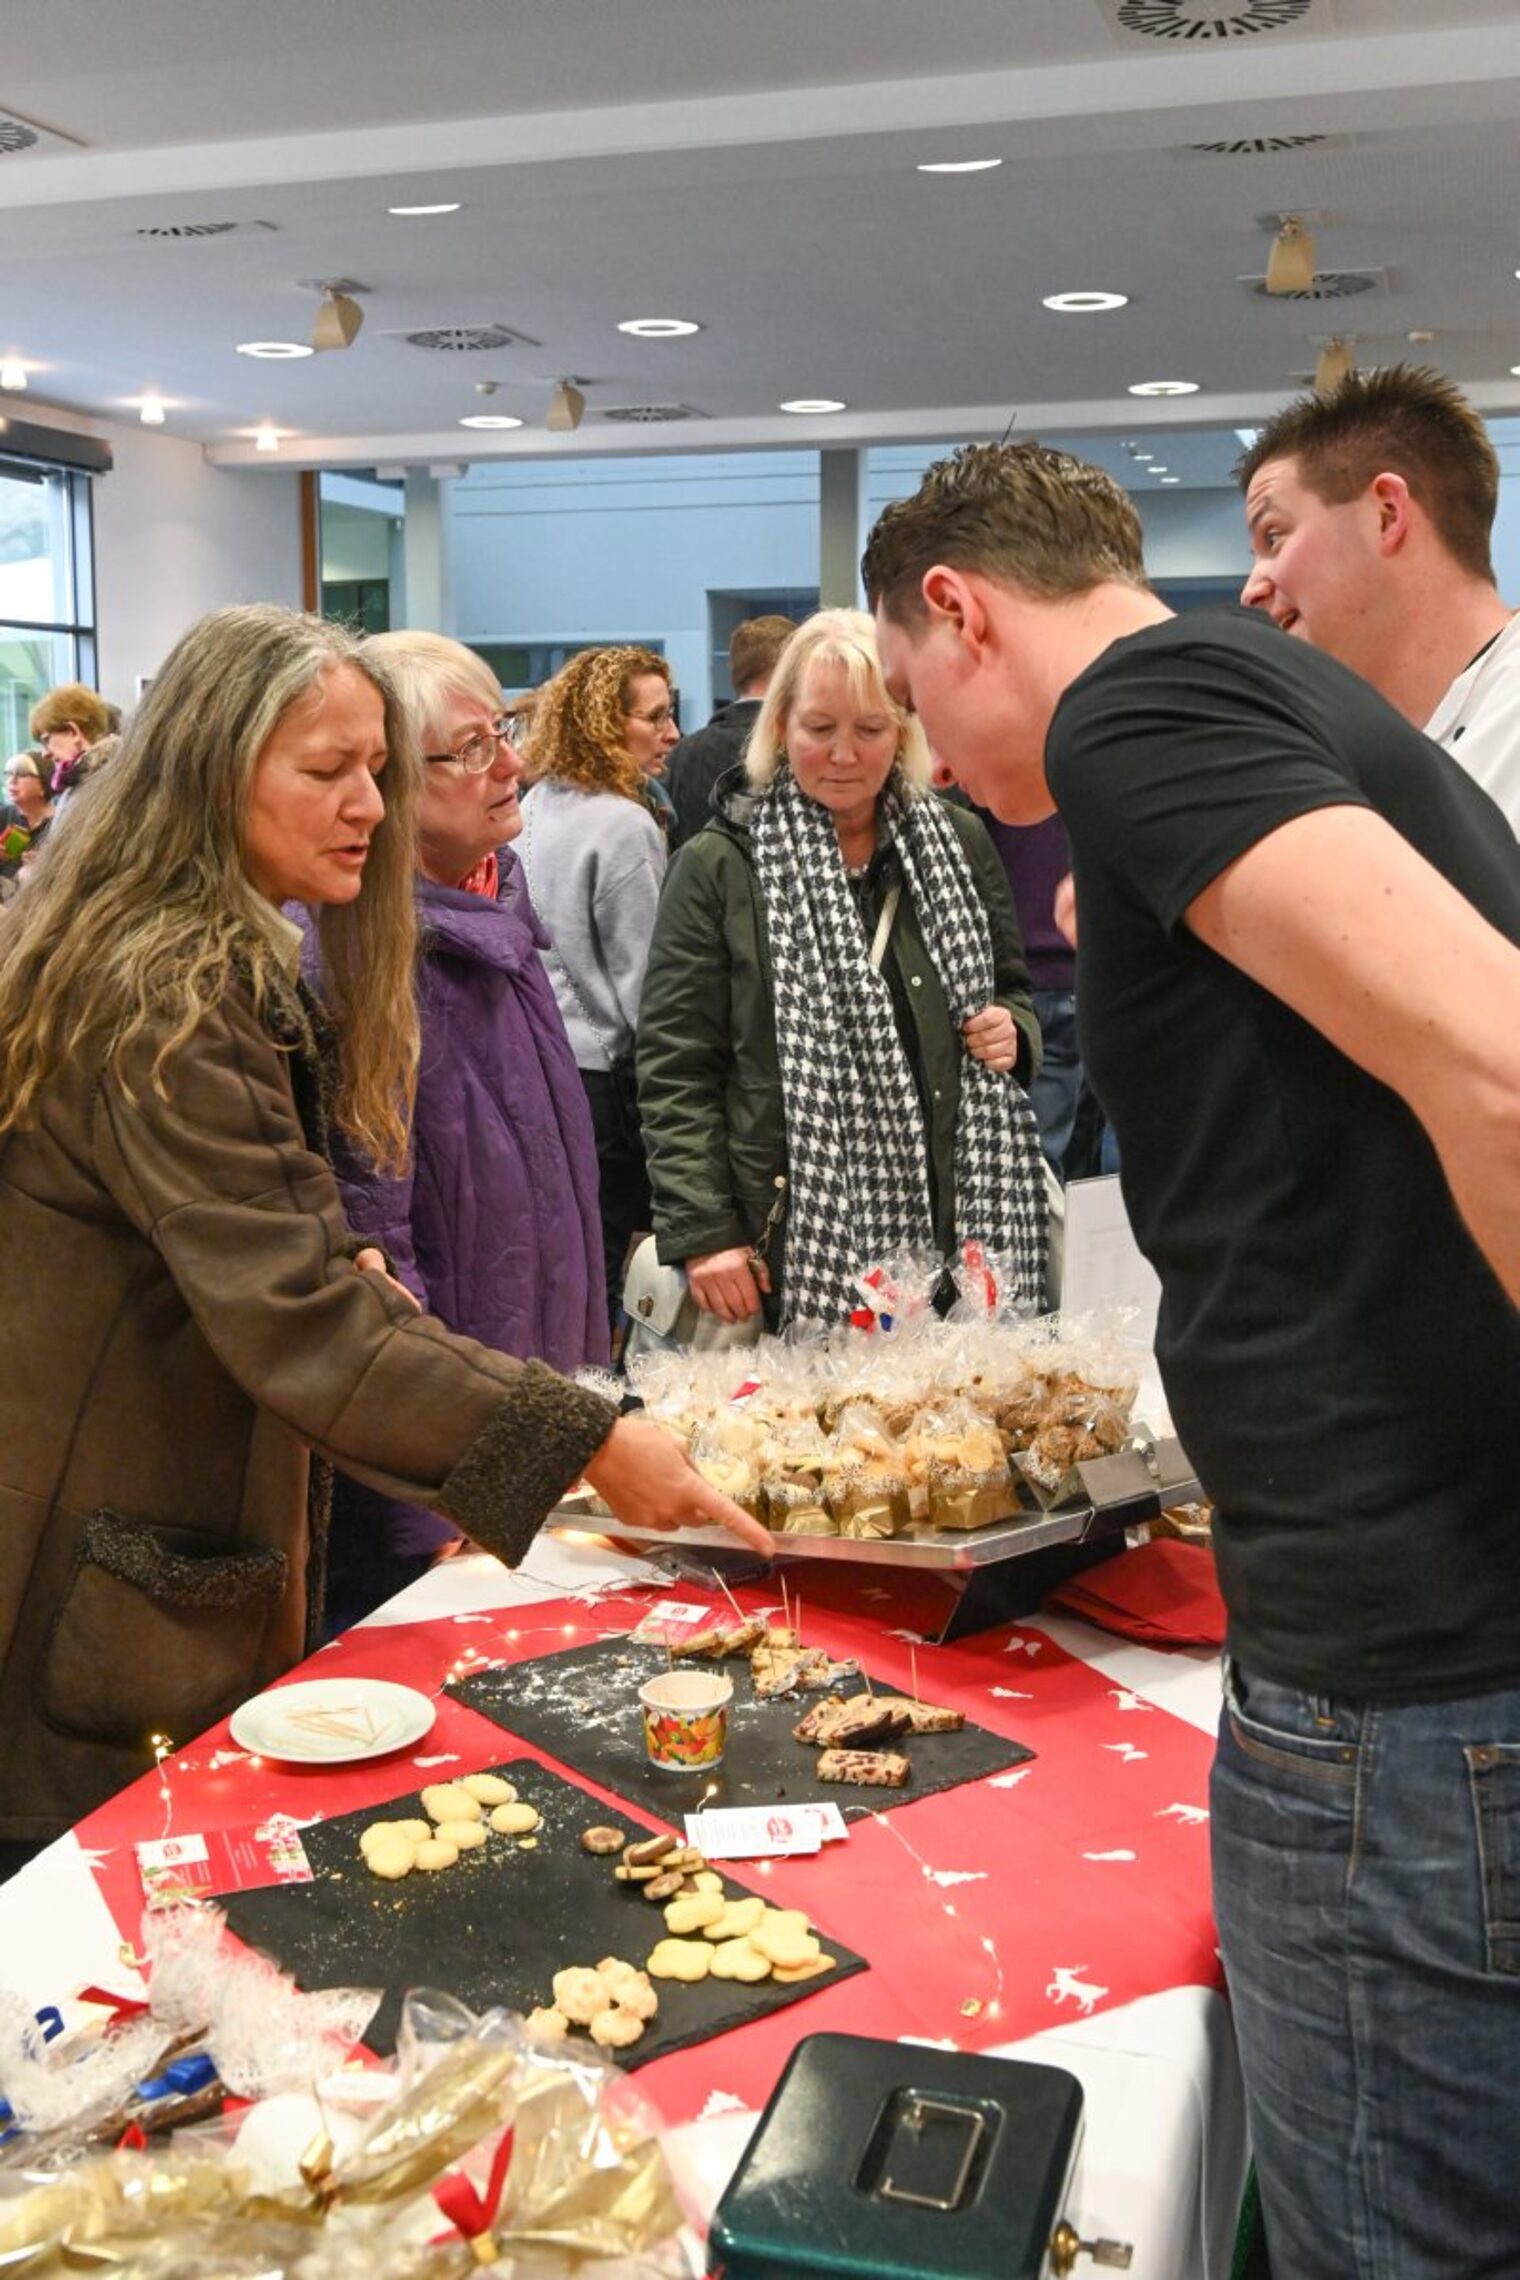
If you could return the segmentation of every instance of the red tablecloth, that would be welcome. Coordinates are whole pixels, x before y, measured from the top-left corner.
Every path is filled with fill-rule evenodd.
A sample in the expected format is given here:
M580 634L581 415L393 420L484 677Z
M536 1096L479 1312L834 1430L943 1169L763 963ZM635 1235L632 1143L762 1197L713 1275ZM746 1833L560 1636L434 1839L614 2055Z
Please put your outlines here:
M980 2048L1172 1986L1221 1984L1207 1894L1207 1736L1129 1693L1022 1624L1006 1625L948 1646L916 1644L918 1691L1032 1747L1034 1763L855 1822L849 1840L792 1862L734 1864L734 1873L868 1956L872 1970L754 2024L652 2064L639 2077L670 2121L694 2118L716 2093L762 2105L798 2036L822 2029L941 2039ZM279 1811L301 1820L374 1806L524 1751L489 1721L445 1696L420 1750L351 1766L296 1768L246 1756L220 1725L82 1822L77 1833L124 1937L135 1936L142 1907L133 1840L252 1824ZM292 1676L382 1675L437 1695L455 1670L534 1657L634 1627L650 1596L633 1590L589 1604L572 1600L350 1632ZM873 1674L910 1689L909 1632L931 1633L939 1620L932 1580L844 1568L806 1572L805 1640L865 1659ZM625 1819L628 1807L586 1782Z

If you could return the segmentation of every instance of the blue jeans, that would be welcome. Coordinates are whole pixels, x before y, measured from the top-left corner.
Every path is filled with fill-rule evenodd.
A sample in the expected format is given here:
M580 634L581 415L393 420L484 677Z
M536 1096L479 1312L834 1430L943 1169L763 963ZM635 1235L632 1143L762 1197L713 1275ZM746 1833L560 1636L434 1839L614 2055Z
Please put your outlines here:
M1031 995L1042 1033L1043 1055L1040 1067L1029 1088L1029 1097L1037 1120L1043 1152L1058 1175L1071 1138L1082 1077L1082 1068L1077 1045L1075 998L1071 992L1034 990Z
M1520 2273L1520 1688L1437 1704L1382 1707L1305 1694L1229 1667L1211 1799L1215 1907L1242 2058L1273 2280L1510 2280Z

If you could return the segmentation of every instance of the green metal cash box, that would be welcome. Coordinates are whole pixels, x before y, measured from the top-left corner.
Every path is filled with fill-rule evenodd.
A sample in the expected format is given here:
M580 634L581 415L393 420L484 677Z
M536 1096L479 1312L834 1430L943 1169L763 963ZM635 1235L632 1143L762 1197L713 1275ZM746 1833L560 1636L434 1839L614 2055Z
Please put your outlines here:
M1082 2132L1082 2090L1074 2077L1053 2067L839 2034L815 2034L797 2045L714 2216L709 2238L710 2270L722 2280L1034 2280L1067 2273L1081 2249L1108 2265L1128 2265L1128 2252L1117 2243L1082 2244L1063 2218Z

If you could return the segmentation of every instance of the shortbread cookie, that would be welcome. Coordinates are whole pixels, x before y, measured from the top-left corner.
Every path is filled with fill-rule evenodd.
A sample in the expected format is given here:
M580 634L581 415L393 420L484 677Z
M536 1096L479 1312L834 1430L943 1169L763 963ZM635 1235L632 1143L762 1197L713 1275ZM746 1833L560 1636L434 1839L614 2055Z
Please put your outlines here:
M771 1976L773 1967L769 1959L762 1955L747 1937L736 1937L723 1942L713 1948L711 1970L715 1978L750 1984L758 1984Z
M664 1909L665 1922L670 1934L678 1936L703 1930L705 1926L718 1920L725 1913L725 1904L720 1895L699 1893L688 1897L679 1897L669 1902Z
M778 1968L793 1968L807 1961L819 1952L819 1943L810 1930L807 1919L801 1912L767 1910L757 1925L746 1935L755 1949Z
M365 1857L367 1866L372 1874L388 1881L399 1881L411 1872L415 1863L417 1847L406 1841L399 1845L379 1845L371 1847Z
M728 1902L719 1918L703 1927L704 1936L715 1943L747 1936L762 1920L766 1912L766 1904L762 1898L756 1896Z
M675 1938L669 1938L658 1943L648 1958L646 1967L652 1978L666 1978L694 1985L709 1976L713 1951L706 1942Z
M514 1836L525 1836L539 1826L541 1816L532 1805L518 1801L509 1801L496 1806L489 1814L490 1826L499 1833Z
M784 1985L797 1984L826 1973L837 1967L837 1958L822 1952L815 1955L794 1966L778 1964L774 1968L773 1975L776 1983Z
M456 1820L479 1820L482 1816L482 1803L461 1784L438 1784L422 1789L421 1800L424 1810L434 1823Z
M485 1825L480 1821L455 1820L438 1824L435 1834L438 1841L452 1845L458 1853L484 1847L487 1840Z
M635 1842L625 1848L623 1856L625 1863L631 1867L647 1866L659 1863L669 1854L679 1849L678 1840L673 1834L666 1833Z
M569 2022L558 2008L541 2006L533 2010L523 2021L525 2031L532 2040L544 2045L564 2043L568 2035Z
M580 1840L582 1848L589 1853L600 1856L613 1854L622 1850L627 1841L626 1831L609 1825L597 1825L583 1831Z
M434 1838L416 1846L413 1865L420 1871L435 1872L454 1866L459 1856L457 1848L453 1844Z
M457 1785L465 1790L482 1805L493 1806L515 1801L519 1793L512 1783L501 1776L486 1772L465 1776Z

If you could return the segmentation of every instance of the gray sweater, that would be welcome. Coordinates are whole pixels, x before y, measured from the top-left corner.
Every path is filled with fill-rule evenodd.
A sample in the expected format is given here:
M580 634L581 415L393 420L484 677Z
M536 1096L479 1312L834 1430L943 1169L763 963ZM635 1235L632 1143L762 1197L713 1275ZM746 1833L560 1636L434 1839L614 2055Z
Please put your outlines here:
M524 829L516 846L535 909L553 945L543 956L578 1067L597 1070L632 1054L643 978L666 861L666 845L658 824L642 803L612 792L586 792L551 777L535 785L523 799Z

